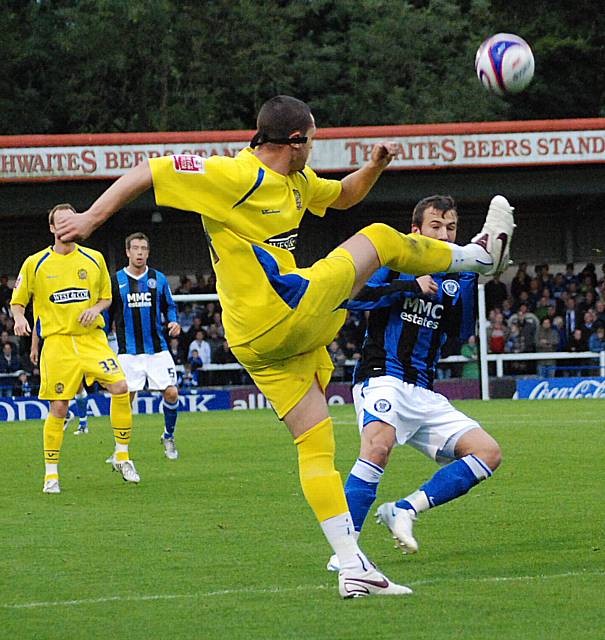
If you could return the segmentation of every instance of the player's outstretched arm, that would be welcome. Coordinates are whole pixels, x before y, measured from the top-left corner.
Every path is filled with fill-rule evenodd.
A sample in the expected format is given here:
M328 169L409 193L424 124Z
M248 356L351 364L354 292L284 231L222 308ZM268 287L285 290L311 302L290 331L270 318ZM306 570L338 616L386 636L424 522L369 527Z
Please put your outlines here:
M341 182L342 186L342 190L339 196L330 206L336 209L346 209L351 207L363 200L369 192L383 171L395 156L397 151L395 143L389 142L382 142L374 145L371 152L370 158L361 168L345 177Z
M96 229L120 209L146 191L152 186L152 176L148 161L145 160L122 176L107 189L93 204L88 210L77 216L68 216L58 212L55 217L55 228L61 240L67 242L87 238Z

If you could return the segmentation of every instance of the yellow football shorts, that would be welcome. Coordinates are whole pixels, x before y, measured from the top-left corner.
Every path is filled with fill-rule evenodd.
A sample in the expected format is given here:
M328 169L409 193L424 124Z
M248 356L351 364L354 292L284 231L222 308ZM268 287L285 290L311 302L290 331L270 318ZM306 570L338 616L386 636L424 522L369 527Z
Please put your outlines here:
M39 398L49 400L71 400L75 395L83 379L89 384L95 380L104 386L126 379L113 350L109 347L105 333L100 329L95 329L89 334L73 336L69 335L52 335L44 340L40 361L41 384Z
M329 382L334 368L326 347L335 337L346 319L347 311L338 307L350 296L355 279L355 268L350 253L338 247L326 257L310 267L293 271L309 281L309 285L298 305L289 315L265 333L245 344L232 347L233 353L249 373L260 390L271 403L280 419L294 407L308 391L316 377L323 390Z

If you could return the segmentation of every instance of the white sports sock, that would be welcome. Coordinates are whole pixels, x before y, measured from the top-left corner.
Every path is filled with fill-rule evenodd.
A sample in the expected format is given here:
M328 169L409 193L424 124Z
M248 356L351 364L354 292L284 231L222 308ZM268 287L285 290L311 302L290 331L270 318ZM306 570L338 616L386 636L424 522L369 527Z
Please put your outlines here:
M58 464L52 463L46 463L45 466L45 475L47 476L58 475Z
M347 512L328 519L320 523L323 531L338 558L341 570L346 569L356 569L367 570L372 566L366 556L359 548L357 541L358 536L354 530L352 519L349 512Z
M460 246L455 244L450 244L452 251L452 262L447 271L451 273L466 271L471 271L481 273L490 270L493 266L493 261L491 257L483 247L478 244L471 243L464 246Z
M384 474L384 470L379 467L375 464L362 458L358 458L349 473L366 482L376 484L380 482Z
M430 508L430 504L427 496L425 492L421 490L417 490L405 498L406 501L410 503L416 512L416 514L426 511Z

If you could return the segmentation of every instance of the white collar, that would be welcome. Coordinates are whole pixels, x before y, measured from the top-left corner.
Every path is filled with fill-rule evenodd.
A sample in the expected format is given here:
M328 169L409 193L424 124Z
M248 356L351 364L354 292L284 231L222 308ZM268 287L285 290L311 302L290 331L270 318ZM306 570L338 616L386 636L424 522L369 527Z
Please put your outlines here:
M149 268L150 267L146 266L145 270L142 274L138 275L135 275L130 272L127 267L124 267L124 270L127 275L132 278L138 280L140 279L148 273Z

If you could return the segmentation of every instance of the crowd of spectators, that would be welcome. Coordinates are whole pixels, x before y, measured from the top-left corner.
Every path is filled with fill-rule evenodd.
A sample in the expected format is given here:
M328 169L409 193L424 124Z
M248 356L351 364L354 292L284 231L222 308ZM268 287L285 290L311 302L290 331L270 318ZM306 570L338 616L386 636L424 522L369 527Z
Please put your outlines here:
M595 373L592 362L572 360L557 362L546 354L556 352L599 352L605 350L605 264L599 274L594 264L589 263L577 273L573 263L567 264L564 272L551 273L548 264L535 265L534 274L530 274L526 263L521 262L508 288L497 276L485 285L486 308L488 313L488 351L492 353L544 353L545 358L536 362L520 361L508 363L509 373L537 373L542 376L552 376L557 371L564 374L579 375Z
M509 285L496 276L485 285L486 305L488 316L488 351L492 353L518 353L541 352L546 356L537 362L515 361L507 363L507 372L513 374L537 373L544 376L553 375L556 363L547 353L566 351L605 351L605 263L598 274L594 265L588 264L576 274L574 263L568 264L565 271L552 274L547 264L536 264L533 275L529 273L527 264L521 262ZM220 306L216 301L178 303L178 320L182 328L181 336L169 339L169 348L179 372L179 387L185 391L198 386L246 384L251 382L245 371L236 367L217 370L207 365L225 365L237 363L225 338ZM10 307L11 289L8 276L2 275L0 279L0 395L34 396L39 382L39 372L29 359L30 341L14 336ZM354 362L359 359L365 328L365 318L363 312L350 312L340 333L328 348L335 367L333 379L337 381L350 380ZM449 377L454 373L466 378L478 378L477 339L473 335L465 345L446 345L443 355L462 354L472 360L460 366L439 366L438 377ZM215 274L200 274L195 280L183 275L173 294L216 294ZM556 370L570 375L594 373L591 362L570 360L567 367L560 362Z

